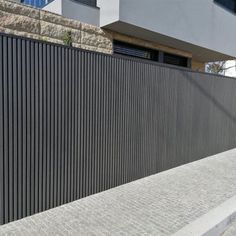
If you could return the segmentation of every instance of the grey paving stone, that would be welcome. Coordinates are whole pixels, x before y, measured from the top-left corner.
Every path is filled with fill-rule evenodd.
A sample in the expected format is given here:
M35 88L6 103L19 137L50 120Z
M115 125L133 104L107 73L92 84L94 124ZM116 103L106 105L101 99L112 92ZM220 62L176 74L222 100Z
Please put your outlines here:
M236 149L164 172L94 195L50 210L0 227L0 235L83 235L87 236L92 235L100 236L107 235L145 235L166 236L176 232L183 227L235 195L236 195Z

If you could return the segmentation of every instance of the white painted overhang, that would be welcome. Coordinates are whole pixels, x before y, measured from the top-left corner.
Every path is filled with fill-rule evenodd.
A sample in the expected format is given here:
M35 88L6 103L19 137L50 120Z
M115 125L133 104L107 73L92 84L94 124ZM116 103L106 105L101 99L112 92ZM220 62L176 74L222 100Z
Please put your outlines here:
M175 48L192 53L194 59L204 62L231 59L236 58L236 15L230 12L218 5L212 0L137 0L98 0L98 5L100 8L100 23L101 27L150 41L159 43L170 47Z

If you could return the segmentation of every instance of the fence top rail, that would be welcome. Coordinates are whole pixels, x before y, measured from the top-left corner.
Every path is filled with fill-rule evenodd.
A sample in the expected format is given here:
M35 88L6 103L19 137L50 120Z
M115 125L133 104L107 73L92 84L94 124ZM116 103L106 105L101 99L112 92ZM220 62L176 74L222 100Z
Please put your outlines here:
M17 39L21 39L26 40L32 42L40 43L50 45L64 48L72 50L86 52L91 54L100 55L107 57L119 59L123 59L125 61L130 61L151 65L172 69L180 71L189 72L198 74L202 74L210 77L217 78L225 79L236 80L236 78L223 75L215 74L207 72L196 71L189 68L181 67L173 65L166 64L158 62L145 60L146 59L136 58L116 54L112 54L112 55L100 52L92 51L84 49L66 45L61 44L57 43L49 42L42 40L29 38L22 36L0 32L0 36L9 37Z

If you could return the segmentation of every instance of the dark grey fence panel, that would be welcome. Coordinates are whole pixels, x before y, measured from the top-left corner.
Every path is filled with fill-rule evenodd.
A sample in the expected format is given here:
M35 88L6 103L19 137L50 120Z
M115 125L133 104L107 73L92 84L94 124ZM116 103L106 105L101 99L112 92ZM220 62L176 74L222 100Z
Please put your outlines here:
M223 151L236 147L236 81L232 79L175 68L142 61L105 55L32 40L1 35L0 40L0 224L9 222L122 184L149 175Z
M4 140L3 126L4 128L3 120L4 122L3 115L4 110L3 103L3 49L2 45L3 45L2 41L2 37L0 37L0 78L1 76L0 83L0 225L4 223L4 216L5 218L4 209L4 153L3 149L4 143L3 138Z

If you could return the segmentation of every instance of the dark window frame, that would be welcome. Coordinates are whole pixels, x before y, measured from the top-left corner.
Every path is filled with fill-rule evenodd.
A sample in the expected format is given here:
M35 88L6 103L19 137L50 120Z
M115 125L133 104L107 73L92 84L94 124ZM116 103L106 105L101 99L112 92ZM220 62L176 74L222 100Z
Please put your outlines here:
M86 5L94 7L97 7L97 0L73 0L76 2Z
M116 54L125 56L130 57L142 59L161 63L177 66L188 68L191 68L191 58L186 58L188 57L181 56L174 54L168 53L161 51L148 48L124 42L117 40L113 40L113 53Z
M125 56L129 56L144 59L154 61L158 61L159 55L159 51L136 45L124 42L117 40L113 40L113 45L114 53L116 54L120 54Z
M236 0L214 0L214 4L215 3L220 6L229 11L235 14L236 14Z
M188 67L188 58L182 56L176 55L169 53L164 52L163 61L164 64L176 65L177 66Z

